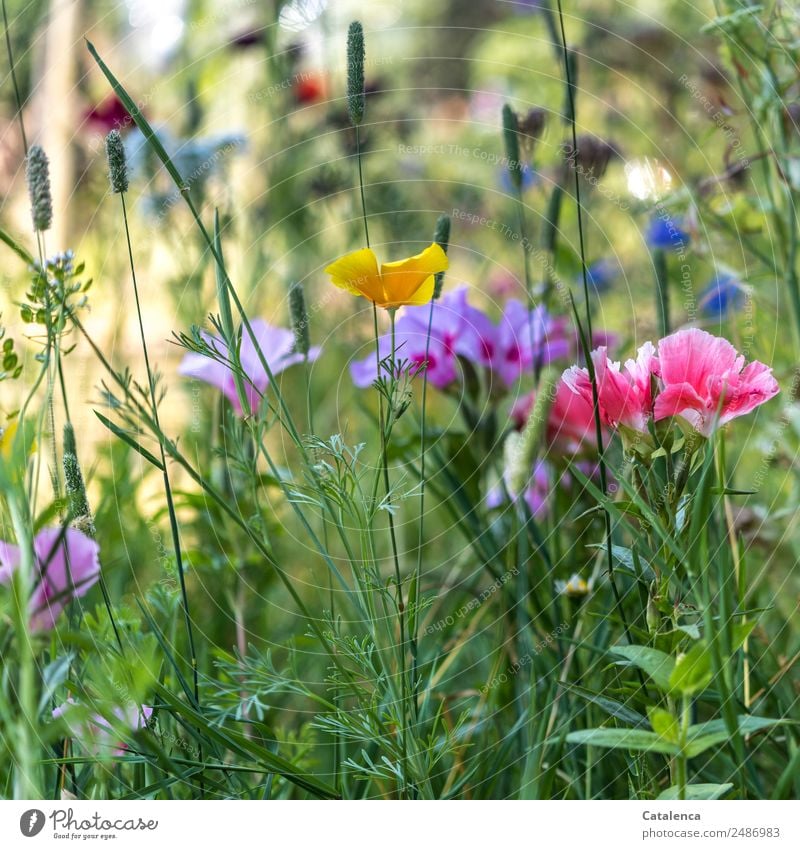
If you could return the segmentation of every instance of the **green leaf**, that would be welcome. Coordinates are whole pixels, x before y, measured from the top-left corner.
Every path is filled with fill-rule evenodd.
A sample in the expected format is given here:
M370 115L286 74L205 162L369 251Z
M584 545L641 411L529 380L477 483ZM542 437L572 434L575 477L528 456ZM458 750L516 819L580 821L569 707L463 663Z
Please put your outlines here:
M666 692L670 689L670 677L673 671L675 663L674 659L665 653L653 648L635 645L611 646L611 651L623 657L646 673L660 689Z
M712 654L708 642L704 641L697 643L684 655L677 660L669 682L670 690L686 695L692 695L705 689L711 681L713 675ZM755 626L755 622L739 622L731 628L732 651L736 651L744 642Z
M642 714L611 698L594 693L587 689L576 685L567 685L567 689L578 696L596 705L613 717L628 725L639 727L646 726L647 720Z
M34 264L34 258L27 249L18 242L9 234L0 227L0 240L4 243L13 251L17 254L19 258L29 265Z
M171 709L190 725L194 727L201 736L211 740L232 752L242 755L249 755L259 764L277 773L296 785L321 798L338 798L336 789L312 775L300 770L291 762L238 732L228 728L219 728L177 697L165 687L159 685L158 692Z
M680 727L677 719L669 712L661 708L652 706L647 709L648 715L653 731L665 740L677 744L679 740L680 732Z
M686 800L706 800L719 799L731 790L734 784L730 783L718 784L706 783L702 784L687 785L685 789L685 796ZM680 789L676 784L663 791L657 798L660 800L679 800Z
M679 747L675 744L665 740L654 732L638 729L596 728L573 732L567 735L567 743L590 745L607 748L661 753L675 756L679 754Z
M42 714L47 707L51 707L50 703L56 691L66 679L69 673L74 657L73 653L66 653L49 664L42 670L42 688L38 708L39 713Z
M158 469L163 471L164 467L158 459L151 453L130 436L127 432L98 412L94 411L100 421L119 438L136 451Z
M731 737L723 720L715 720L691 726L688 731L686 751L687 757L694 757L714 746L727 741ZM739 732L744 735L754 733L784 723L786 720L765 718L748 715L739 715L738 720Z
M712 670L711 653L707 644L703 641L697 643L684 655L678 659L669 680L669 689L687 695L691 695L704 689L710 682L713 674Z

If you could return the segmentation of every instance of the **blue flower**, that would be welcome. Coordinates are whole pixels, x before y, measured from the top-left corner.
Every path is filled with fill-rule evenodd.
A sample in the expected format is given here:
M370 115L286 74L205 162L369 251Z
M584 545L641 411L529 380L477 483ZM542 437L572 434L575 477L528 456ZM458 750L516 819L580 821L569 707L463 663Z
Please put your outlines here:
M664 250L681 248L687 245L691 240L688 232L682 228L682 219L671 218L667 214L655 216L651 219L645 235L646 241L651 248Z
M700 295L698 303L699 310L707 316L720 320L729 312L741 308L745 298L745 291L741 283L734 275L726 273L717 273Z
M587 267L587 274L589 284L597 294L608 290L615 279L619 276L620 270L618 263L609 258L601 258Z
M538 176L528 163L522 163L522 182L521 189L523 192L530 188L538 182ZM502 168L500 179L501 185L504 191L510 194L516 194L516 189L511 180L508 166Z

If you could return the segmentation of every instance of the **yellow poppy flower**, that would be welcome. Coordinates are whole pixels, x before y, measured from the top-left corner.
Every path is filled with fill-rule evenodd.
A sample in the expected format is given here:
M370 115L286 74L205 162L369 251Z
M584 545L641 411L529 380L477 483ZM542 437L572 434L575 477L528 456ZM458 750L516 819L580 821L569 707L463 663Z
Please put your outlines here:
M371 249L361 249L341 257L325 269L335 285L352 293L366 298L384 309L395 309L404 305L423 305L432 299L434 288L434 275L448 268L447 256L439 244L433 243L419 254L402 260L381 264L379 269L377 258Z
M10 459L15 435L17 430L18 424L18 420L13 420L7 425L5 429L0 429L0 452L5 459Z

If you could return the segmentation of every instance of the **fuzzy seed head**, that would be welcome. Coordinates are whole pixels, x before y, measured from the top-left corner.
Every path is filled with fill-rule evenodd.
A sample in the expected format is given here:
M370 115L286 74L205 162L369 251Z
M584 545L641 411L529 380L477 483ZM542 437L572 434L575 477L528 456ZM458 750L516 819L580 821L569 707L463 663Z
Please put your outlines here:
M123 140L118 130L112 130L107 136L105 142L111 188L113 193L125 193L129 186L127 162Z
M304 356L308 355L310 348L309 323L303 287L300 283L296 282L289 287L289 299L290 317L295 340L294 350Z
M48 159L43 149L38 145L34 145L29 150L26 163L26 173L34 230L41 232L48 230L52 223L52 199L50 185Z
M442 213L437 220L434 232L434 242L440 246L446 254L448 250L451 225L451 218L447 215ZM437 300L440 296L443 287L445 272L440 272L435 275L435 282L433 300Z
M362 123L365 110L365 93L364 74L365 46L363 28L361 22L355 21L349 25L347 44L347 91L348 111L351 123L356 126Z

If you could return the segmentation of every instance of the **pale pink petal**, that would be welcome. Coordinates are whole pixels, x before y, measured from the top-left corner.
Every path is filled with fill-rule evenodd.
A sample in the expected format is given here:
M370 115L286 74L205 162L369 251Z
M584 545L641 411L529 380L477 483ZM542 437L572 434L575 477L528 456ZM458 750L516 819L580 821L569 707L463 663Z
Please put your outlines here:
M689 383L697 389L705 384L708 378L734 369L737 362L737 351L727 340L717 337L697 328L691 328L679 331L661 340L658 345L658 354L661 377L667 385L674 383Z
M663 388L656 401L656 419L679 415L707 437L716 427L751 411L776 395L779 389L769 367L756 361L744 367L744 359L727 341L697 329L687 329L673 334L659 343L658 355Z
M0 540L0 584L5 584L10 582L14 571L18 566L20 558L20 552L18 546Z

